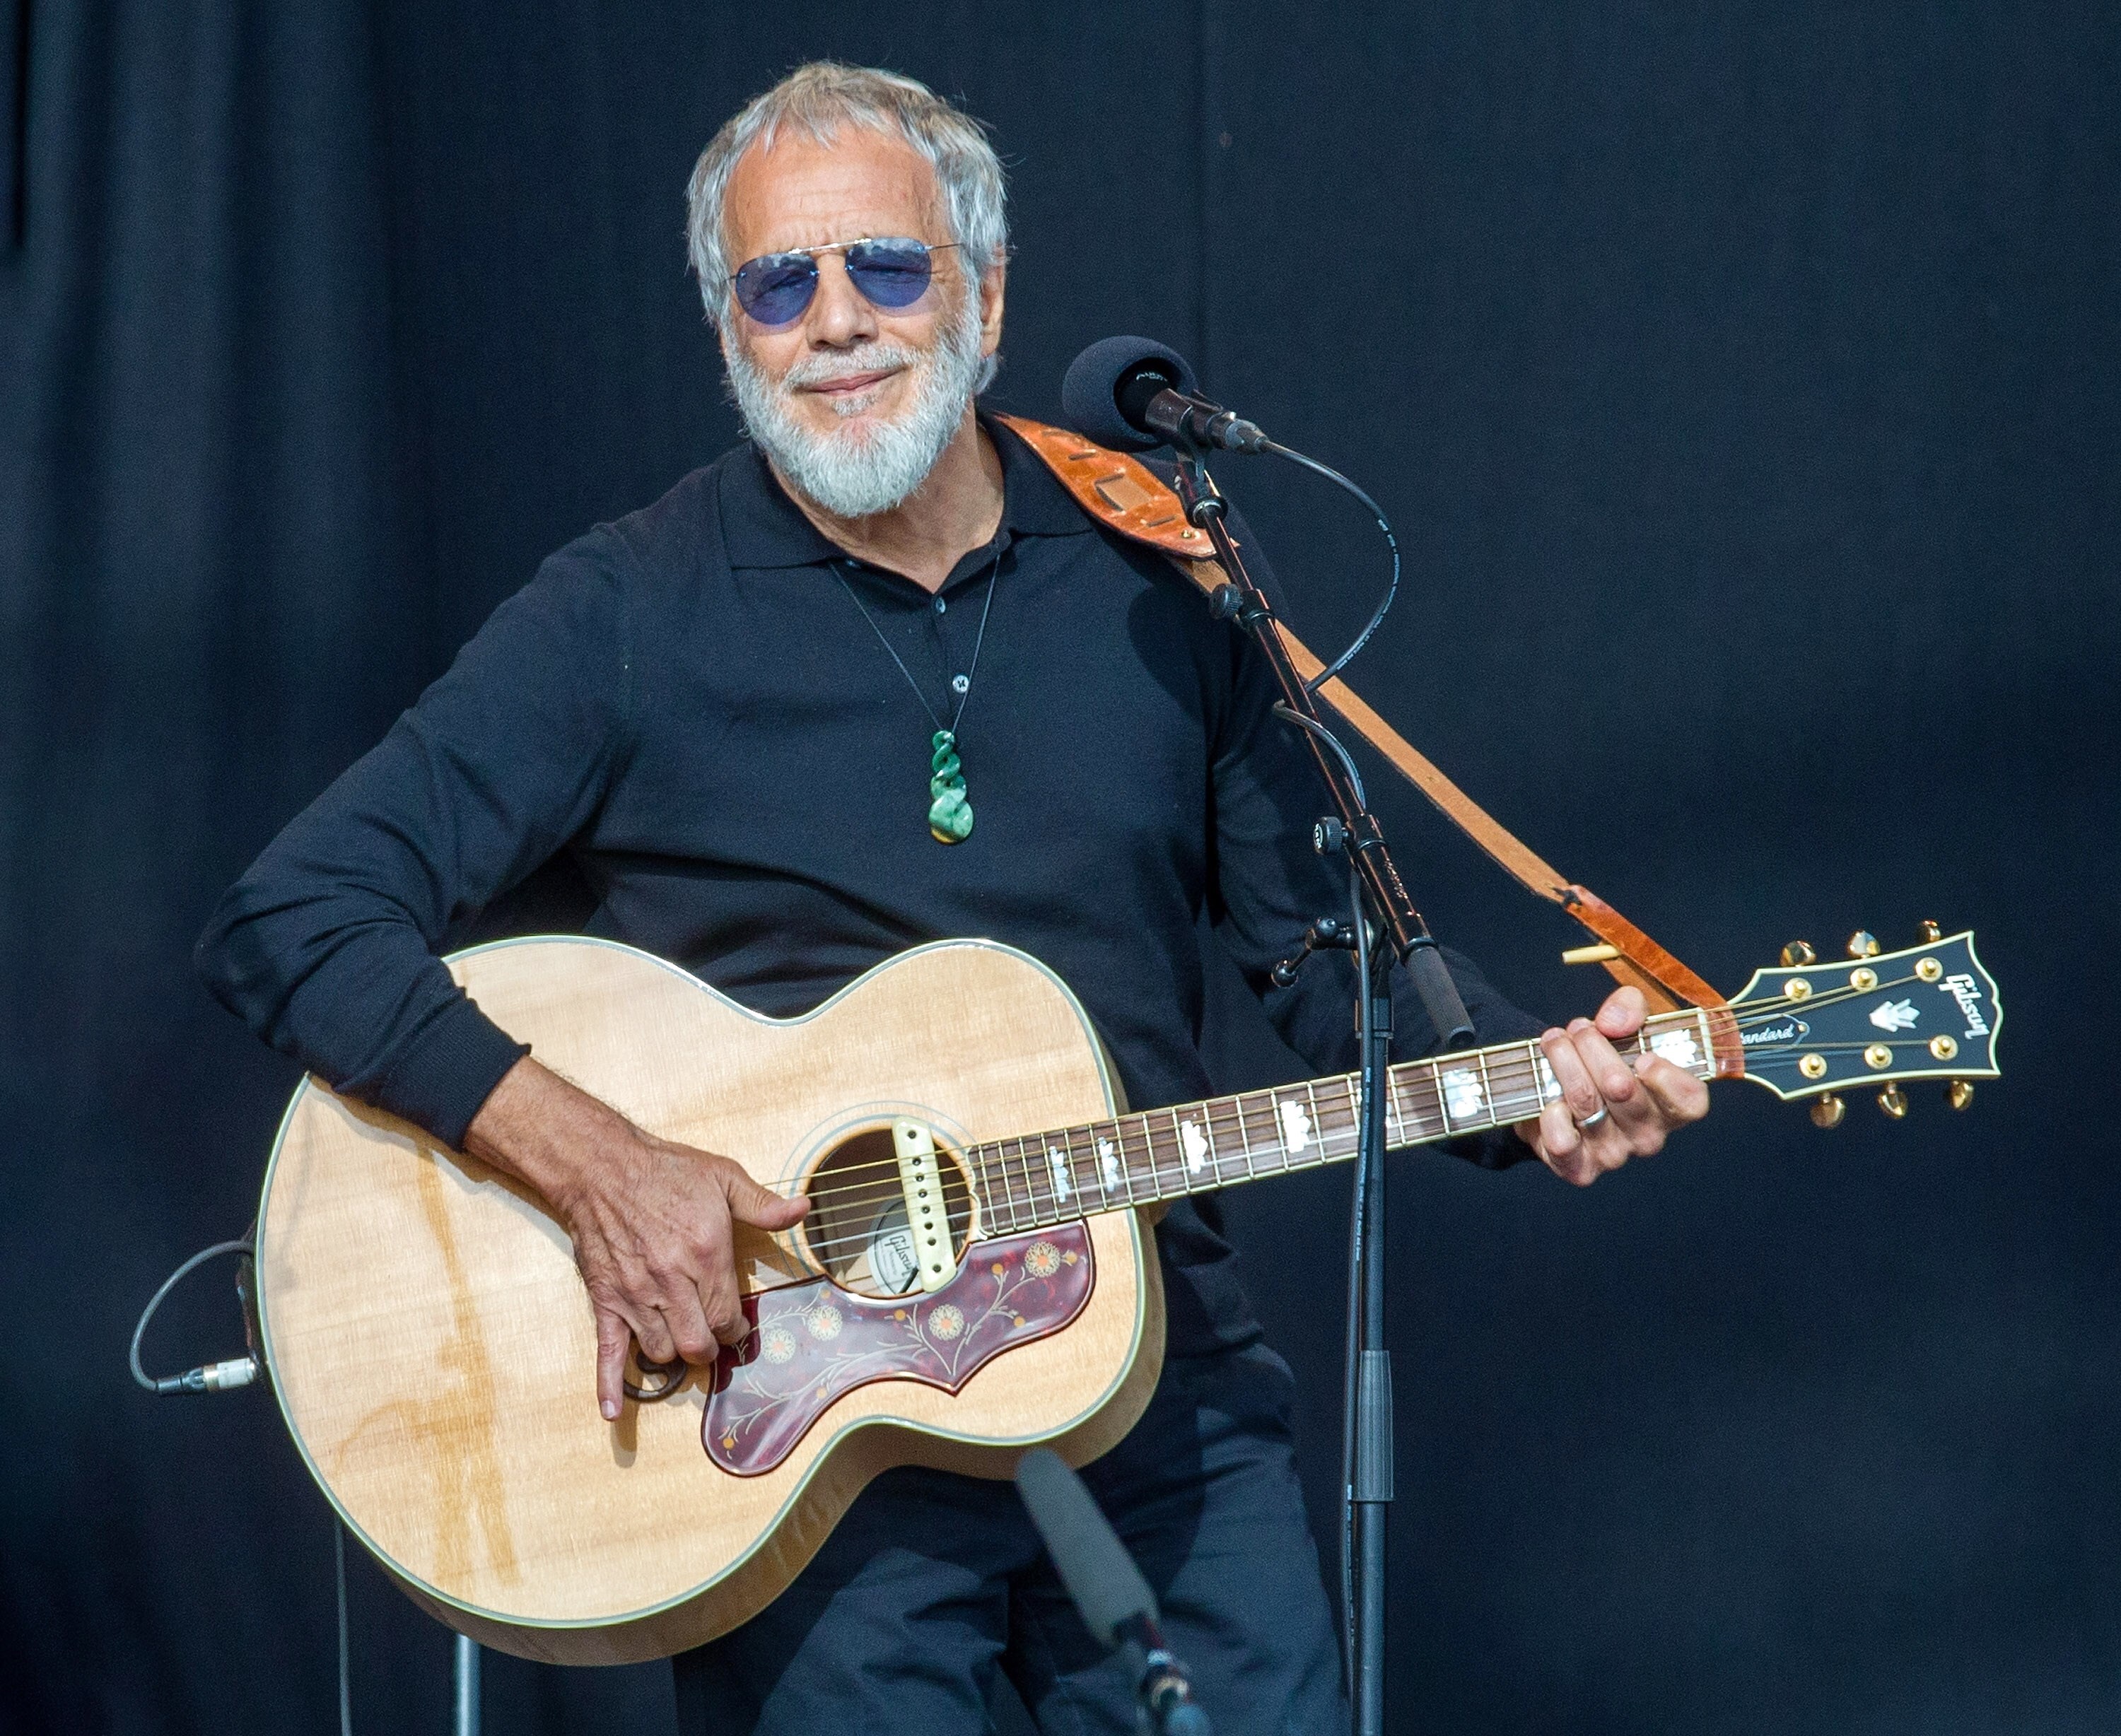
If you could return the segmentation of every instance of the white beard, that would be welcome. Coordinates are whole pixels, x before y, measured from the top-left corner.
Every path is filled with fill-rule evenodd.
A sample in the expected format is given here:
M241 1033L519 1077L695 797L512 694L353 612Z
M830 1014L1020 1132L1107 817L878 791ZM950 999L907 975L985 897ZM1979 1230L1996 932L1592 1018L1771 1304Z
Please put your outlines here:
M723 345L730 389L749 435L789 484L811 501L841 519L860 519L895 508L919 488L958 429L973 398L992 377L993 361L981 356L976 289L927 352L879 342L803 359L777 381L769 379L734 339ZM796 418L788 401L799 387L880 368L906 368L912 403L897 419L828 434L815 434ZM827 398L837 415L851 418L865 408L865 393L847 401Z

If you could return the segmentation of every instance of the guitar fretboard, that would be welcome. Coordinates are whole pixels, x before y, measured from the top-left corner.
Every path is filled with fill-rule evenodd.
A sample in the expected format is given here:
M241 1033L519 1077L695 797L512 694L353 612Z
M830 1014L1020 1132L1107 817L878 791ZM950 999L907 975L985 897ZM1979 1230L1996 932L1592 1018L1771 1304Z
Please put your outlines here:
M1359 1149L1359 1079L1350 1073L981 1144L964 1152L977 1184L983 1236L1006 1235L1068 1222L1091 1212L1153 1202L1351 1159ZM1524 1041L1396 1064L1388 1070L1387 1145L1396 1148L1443 1141L1526 1120L1559 1095L1558 1082L1536 1042ZM1697 1008L1650 1018L1639 1036L1616 1046L1625 1055L1653 1051L1699 1077L1710 1077L1718 1067L1708 1015Z

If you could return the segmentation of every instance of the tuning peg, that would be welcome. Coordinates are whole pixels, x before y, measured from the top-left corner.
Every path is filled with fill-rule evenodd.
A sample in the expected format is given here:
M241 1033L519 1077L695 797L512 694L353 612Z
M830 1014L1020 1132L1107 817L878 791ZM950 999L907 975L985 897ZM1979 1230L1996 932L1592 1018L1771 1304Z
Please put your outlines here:
M1974 1087L1971 1082L1962 1079L1955 1079L1948 1082L1945 1090L1946 1100L1950 1108L1955 1110L1963 1110L1970 1106L1974 1094Z
M1879 1108L1890 1119L1898 1120L1904 1118L1908 1111L1908 1098L1898 1085L1890 1085L1880 1092L1876 1099Z
M1793 940L1781 949L1781 963L1786 967L1799 967L1816 963L1816 955L1810 943L1802 940Z
M1846 1104L1838 1094L1829 1092L1814 1100L1810 1108L1810 1117L1814 1125L1823 1129L1830 1129L1839 1126L1845 1117Z
M1917 924L1917 942L1923 944L1932 944L1942 939L1942 931L1939 924L1934 919L1924 919Z
M1866 958L1877 956L1881 951L1881 944L1875 937L1867 930L1858 929L1850 938L1847 945L1847 951L1849 956L1855 958Z

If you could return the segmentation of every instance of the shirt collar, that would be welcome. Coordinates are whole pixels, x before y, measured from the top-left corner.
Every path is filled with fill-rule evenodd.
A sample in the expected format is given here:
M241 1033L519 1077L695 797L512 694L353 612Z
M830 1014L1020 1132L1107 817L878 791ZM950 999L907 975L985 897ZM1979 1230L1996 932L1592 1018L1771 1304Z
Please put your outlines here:
M818 530L787 496L756 445L748 441L730 454L721 470L720 489L723 532L731 565L739 568L785 568L841 561L846 554ZM1047 468L1011 431L984 415L980 424L991 437L1003 467L1004 511L996 548L1019 537L1088 533L1093 525Z

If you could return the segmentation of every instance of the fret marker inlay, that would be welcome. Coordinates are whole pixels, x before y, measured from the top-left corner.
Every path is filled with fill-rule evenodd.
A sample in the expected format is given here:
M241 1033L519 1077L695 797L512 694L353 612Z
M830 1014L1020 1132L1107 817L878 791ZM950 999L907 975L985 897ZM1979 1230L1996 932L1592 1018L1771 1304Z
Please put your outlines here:
M1462 1068L1444 1072L1441 1077L1447 1112L1454 1120L1470 1121L1480 1119L1486 1097L1478 1073Z
M1186 1169L1191 1174L1199 1174L1205 1166L1209 1154L1208 1144L1199 1124L1193 1120L1186 1119L1180 1122L1180 1130Z
M1281 1130L1282 1142L1290 1154L1300 1154L1307 1149L1311 1141L1312 1124L1308 1114L1300 1104L1284 1101L1277 1105L1277 1115Z
M1101 1166L1104 1188L1108 1192L1120 1186L1121 1175L1117 1152L1112 1139L1100 1137L1095 1141L1095 1148Z
M1055 1194L1057 1202L1065 1203L1070 1194L1069 1165L1064 1154L1055 1147L1048 1146L1046 1152L1051 1169Z
M1702 1057L1694 1035L1683 1028L1658 1031L1651 1040L1650 1046L1653 1052L1684 1069L1691 1069L1700 1064Z

